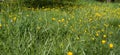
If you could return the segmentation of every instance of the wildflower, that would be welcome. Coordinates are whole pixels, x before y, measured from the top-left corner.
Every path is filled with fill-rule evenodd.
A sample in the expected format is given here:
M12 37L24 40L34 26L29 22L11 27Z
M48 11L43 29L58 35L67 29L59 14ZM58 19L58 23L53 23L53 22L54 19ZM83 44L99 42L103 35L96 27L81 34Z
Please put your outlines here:
M60 20L63 22L64 22L64 19Z
M101 15L102 14L96 13L95 16L100 17Z
M96 38L92 38L93 42L95 39Z
M44 9L46 7L43 6L42 8Z
M103 32L104 32L104 29L100 30Z
M68 52L67 55L73 55L73 53L72 52Z
M120 25L117 26L120 28Z
M59 24L61 21L62 20L58 20Z
M52 21L55 21L57 19L53 18L52 17Z
M2 24L0 24L0 30L2 28Z
M14 17L13 20L14 23L16 21L16 17Z
M68 26L66 24L63 26Z
M96 36L99 36L98 32L97 34L96 32Z
M30 15L27 14L26 16L28 17Z
M102 40L102 44L105 44L106 42L106 40Z
M113 44L111 42L109 45L109 48L113 48Z
M83 32L88 32L86 30Z
M81 22L83 20L80 19L79 21Z
M104 35L102 36L105 38L108 36Z

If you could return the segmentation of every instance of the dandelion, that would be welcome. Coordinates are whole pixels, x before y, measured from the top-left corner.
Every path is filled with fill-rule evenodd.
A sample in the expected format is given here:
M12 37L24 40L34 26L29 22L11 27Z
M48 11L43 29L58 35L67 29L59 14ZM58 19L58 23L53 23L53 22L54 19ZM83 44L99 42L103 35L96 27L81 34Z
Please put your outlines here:
M26 16L28 17L30 15L27 14Z
M88 31L84 30L85 33Z
M98 17L103 16L101 14L97 13L94 15Z
M14 17L13 20L14 23L16 21L16 17Z
M0 30L2 28L2 24L0 24Z
M106 40L102 40L102 44L105 44L106 42Z
M60 20L63 22L64 22L64 19Z
M46 7L43 6L42 8L44 9Z
M53 18L52 17L52 21L55 21L57 19Z
M73 55L73 53L72 52L68 52L67 55Z
M93 42L95 39L96 38L92 38Z
M68 26L66 24L63 26Z
M62 20L58 20L59 24L61 21Z
M113 44L111 42L109 45L109 48L113 48Z
M102 36L105 38L108 36L104 35Z
M82 22L81 18L79 21Z
M104 29L100 30L103 32L104 32Z
M98 32L97 34L96 32L96 36L99 36Z
M120 25L117 26L120 28Z

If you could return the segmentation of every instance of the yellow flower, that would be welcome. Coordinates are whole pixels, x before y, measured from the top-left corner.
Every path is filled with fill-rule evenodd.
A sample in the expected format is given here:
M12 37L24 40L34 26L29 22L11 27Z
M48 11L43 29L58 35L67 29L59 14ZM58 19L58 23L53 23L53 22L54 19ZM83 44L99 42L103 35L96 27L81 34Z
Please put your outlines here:
M14 17L13 20L14 23L16 21L16 17Z
M75 38L78 40L81 38L77 37Z
M95 39L96 38L92 38L93 42Z
M85 33L88 31L84 30Z
M111 42L109 45L109 48L113 48L113 44Z
M28 17L30 15L27 14L26 16Z
M102 44L105 44L106 42L106 40L102 40Z
M42 8L44 9L46 7L43 6Z
M104 35L102 36L105 38L108 36Z
M63 22L64 22L64 19L60 20Z
M81 18L79 21L82 22Z
M73 53L72 52L68 52L67 55L73 55Z
M0 30L2 28L2 24L0 24Z
M96 32L96 36L99 36L98 32L97 34Z
M63 26L68 26L66 24Z
M97 13L94 15L98 17L103 16L101 14Z
M100 30L103 32L104 32L104 29Z
M61 21L62 20L58 20L59 24Z
M117 26L120 28L120 25Z
M52 17L52 21L55 21L57 19L53 18Z

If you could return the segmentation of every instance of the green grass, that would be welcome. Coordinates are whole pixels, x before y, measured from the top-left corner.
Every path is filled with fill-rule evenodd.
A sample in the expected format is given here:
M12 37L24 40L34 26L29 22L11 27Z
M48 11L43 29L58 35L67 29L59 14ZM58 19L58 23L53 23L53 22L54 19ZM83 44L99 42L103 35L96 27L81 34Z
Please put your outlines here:
M1 10L2 14L0 17L0 24L2 25L0 29L0 55L67 55L67 54L69 51L73 53L73 55L119 55L120 48L119 45L120 47L119 39L120 41L119 35L120 37L120 21L119 23L120 17L120 7L119 3L103 3L97 2L91 1L93 2L86 2L82 1L79 3L75 3L79 5L69 6L49 8L34 8L20 7L16 5L18 7L15 7L15 8L11 5L4 4L2 11ZM102 40L106 40L106 43L104 44L101 43ZM113 48L110 48L109 45L111 43L113 44Z

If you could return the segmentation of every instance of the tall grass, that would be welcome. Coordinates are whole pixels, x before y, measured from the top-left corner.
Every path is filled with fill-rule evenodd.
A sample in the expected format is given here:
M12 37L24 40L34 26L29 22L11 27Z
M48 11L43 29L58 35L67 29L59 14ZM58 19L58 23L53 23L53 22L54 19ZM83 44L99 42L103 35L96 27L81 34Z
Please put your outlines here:
M0 21L0 54L3 55L67 55L68 51L69 52L73 53L73 55L119 55L120 46L119 42L120 30L120 24L119 19L120 21L120 15L119 10L120 12L119 5L120 4L108 3L110 4L95 2L94 4L92 1L92 3L81 1L79 5L70 6L66 6L50 8L49 7L47 8L44 7L40 8L33 8L23 7L25 6L20 7L20 3L15 5L10 3L4 2L2 9L2 13L0 19L1 23Z

